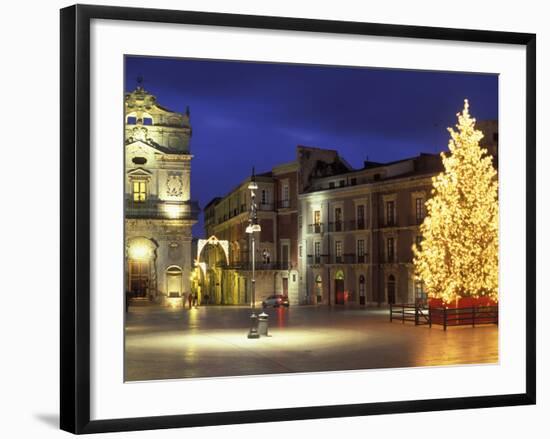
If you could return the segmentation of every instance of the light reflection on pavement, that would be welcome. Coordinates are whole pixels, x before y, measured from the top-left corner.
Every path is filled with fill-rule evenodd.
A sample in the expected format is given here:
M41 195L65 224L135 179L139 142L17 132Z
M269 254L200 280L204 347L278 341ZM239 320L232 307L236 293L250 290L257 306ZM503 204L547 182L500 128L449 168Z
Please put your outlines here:
M270 336L254 340L247 339L250 309L245 307L211 306L194 309L168 308L156 306L130 306L126 325L126 381L194 377L233 376L257 374L324 371L380 368L492 363L498 362L498 327L494 325L450 328L445 332L440 326L428 327L389 321L387 310L316 307L299 307L268 309Z

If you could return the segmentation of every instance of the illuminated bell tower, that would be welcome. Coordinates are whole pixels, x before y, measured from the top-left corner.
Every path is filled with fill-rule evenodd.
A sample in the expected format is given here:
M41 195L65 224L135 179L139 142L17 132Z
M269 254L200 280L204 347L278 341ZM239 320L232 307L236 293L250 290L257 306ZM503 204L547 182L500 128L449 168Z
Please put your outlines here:
M193 265L191 250L191 228L197 221L199 209L197 202L191 201L190 180L191 165L190 140L192 134L189 109L182 113L171 111L156 102L156 97L146 91L140 84L135 90L125 95L125 213L126 257L126 290L134 297L147 299L160 303L167 303L172 298L178 298L190 291L190 276Z

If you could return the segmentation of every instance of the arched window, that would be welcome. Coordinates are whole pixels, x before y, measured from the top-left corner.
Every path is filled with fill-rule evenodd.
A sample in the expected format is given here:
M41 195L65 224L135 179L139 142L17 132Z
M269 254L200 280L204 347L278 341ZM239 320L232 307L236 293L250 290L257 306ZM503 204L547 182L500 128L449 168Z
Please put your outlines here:
M180 297L182 293L182 269L178 266L173 266L167 267L166 272L166 292L169 297Z
M153 125L153 117L148 113L143 113L141 117L141 123L146 126L150 126Z
M172 274L180 274L182 273L182 269L180 267L176 266L171 266L167 268L167 273Z

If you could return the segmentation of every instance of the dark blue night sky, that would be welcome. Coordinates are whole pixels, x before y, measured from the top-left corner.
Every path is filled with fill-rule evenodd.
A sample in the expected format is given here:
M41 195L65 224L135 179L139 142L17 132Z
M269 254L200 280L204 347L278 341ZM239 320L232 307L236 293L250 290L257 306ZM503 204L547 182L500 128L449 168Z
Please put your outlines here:
M143 77L143 87L157 97L158 103L180 113L190 106L192 130L191 150L193 154L191 190L192 196L203 207L215 196L224 195L250 174L253 165L258 172L268 171L274 165L294 160L297 144L335 149L354 167L361 167L365 158L374 161L392 161L416 155L422 152L437 152L447 149L448 135L446 127L456 124L456 113L462 109L464 98L469 98L471 115L480 119L498 119L498 76L494 75L280 64L134 57L126 57L125 87L128 92L136 87L138 77ZM193 229L194 236L204 235L202 219Z

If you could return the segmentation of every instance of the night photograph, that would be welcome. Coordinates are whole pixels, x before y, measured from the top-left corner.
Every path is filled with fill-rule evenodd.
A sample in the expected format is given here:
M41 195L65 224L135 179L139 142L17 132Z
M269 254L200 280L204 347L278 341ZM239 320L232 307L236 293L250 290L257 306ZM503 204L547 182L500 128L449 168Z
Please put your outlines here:
M124 249L125 343L125 381L133 381L394 368L493 364L499 362L498 341L499 216L498 195L498 75L338 66L133 56L126 54L123 98L124 124Z

